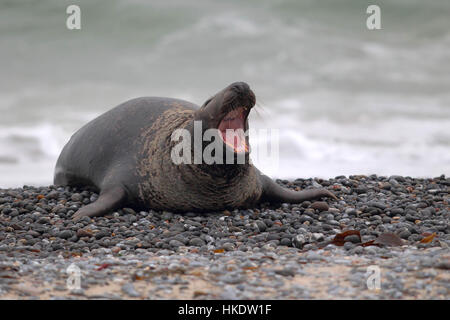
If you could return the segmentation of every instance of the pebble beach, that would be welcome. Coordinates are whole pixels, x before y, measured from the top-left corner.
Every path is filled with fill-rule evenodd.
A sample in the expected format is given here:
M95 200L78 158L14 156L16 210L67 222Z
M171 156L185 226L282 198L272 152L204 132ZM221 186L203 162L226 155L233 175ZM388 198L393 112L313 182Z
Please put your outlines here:
M147 211L124 208L103 217L83 218L75 223L71 218L77 209L96 200L98 196L92 189L53 186L0 189L0 299L445 299L450 299L450 209L449 202L450 178L443 176L427 179L398 176L357 176L317 179L276 180L280 185L296 190L324 187L336 194L339 200L326 199L298 204L264 204L256 208L206 213L180 213ZM75 288L69 285L73 267L80 271L79 286ZM368 280L374 268L379 270L379 287L371 287Z

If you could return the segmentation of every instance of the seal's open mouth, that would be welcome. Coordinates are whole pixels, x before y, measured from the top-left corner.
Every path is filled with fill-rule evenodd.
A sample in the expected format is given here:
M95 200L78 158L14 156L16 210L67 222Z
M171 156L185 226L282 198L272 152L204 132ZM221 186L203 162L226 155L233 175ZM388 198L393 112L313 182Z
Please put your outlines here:
M218 128L221 137L225 144L232 148L235 153L248 152L249 149L245 135L246 127L246 120L249 112L248 108L244 107L240 107L235 109L234 109L227 113L220 122Z

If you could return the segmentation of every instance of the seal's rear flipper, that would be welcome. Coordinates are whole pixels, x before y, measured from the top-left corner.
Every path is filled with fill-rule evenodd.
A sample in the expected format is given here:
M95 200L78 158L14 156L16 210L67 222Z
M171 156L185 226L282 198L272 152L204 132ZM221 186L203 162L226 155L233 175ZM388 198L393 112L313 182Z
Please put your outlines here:
M81 208L73 215L72 219L77 220L85 216L91 217L104 215L105 214L119 208L125 199L126 197L126 192L122 187L118 186L113 188L109 188L104 191L102 190L98 199L94 202L86 206Z
M332 199L338 200L336 196L331 192L325 189L310 189L297 192L282 187L266 176L261 174L260 176L263 186L263 191L262 196L260 202L292 203L300 203L306 201L318 199L324 197L334 198Z

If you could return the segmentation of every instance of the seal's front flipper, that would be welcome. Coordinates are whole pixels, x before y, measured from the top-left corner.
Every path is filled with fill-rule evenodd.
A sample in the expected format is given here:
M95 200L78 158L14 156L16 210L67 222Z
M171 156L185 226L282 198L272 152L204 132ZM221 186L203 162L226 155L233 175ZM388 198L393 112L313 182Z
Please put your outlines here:
M310 189L297 192L282 187L266 176L261 174L260 176L263 186L263 191L261 199L261 202L291 203L300 203L306 201L318 199L324 197L334 198L332 199L338 200L336 196L331 192L325 189Z
M94 202L86 206L81 208L73 215L72 219L77 220L85 216L91 217L104 215L105 214L119 208L125 199L127 194L123 188L118 186L119 187L109 188L105 191L101 191L98 199Z

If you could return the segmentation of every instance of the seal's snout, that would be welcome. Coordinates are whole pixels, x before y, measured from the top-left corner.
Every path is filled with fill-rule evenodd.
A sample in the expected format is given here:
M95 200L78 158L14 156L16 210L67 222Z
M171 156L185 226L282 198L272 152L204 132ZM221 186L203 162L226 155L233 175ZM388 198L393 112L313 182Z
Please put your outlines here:
M236 153L245 153L249 152L248 132L248 123L247 119L251 110L254 106L256 101L255 95L246 82L234 82L206 101L200 109L195 114L194 119L203 121L204 128L211 128L218 129L221 137L226 146L230 147Z
M232 148L236 153L247 152L249 151L248 139L245 134L248 129L247 119L251 109L255 104L255 95L246 82L235 82L226 88L223 93L223 100L221 113L222 115L218 125L218 129L225 144Z
M234 83L233 83L229 86L231 90L233 90L237 92L238 93L245 93L249 91L251 91L249 86L247 83L243 82L236 82Z
M241 106L250 109L255 105L256 98L255 100L255 95L247 83L243 82L236 82L229 85L225 93L224 105L234 104L238 103Z

